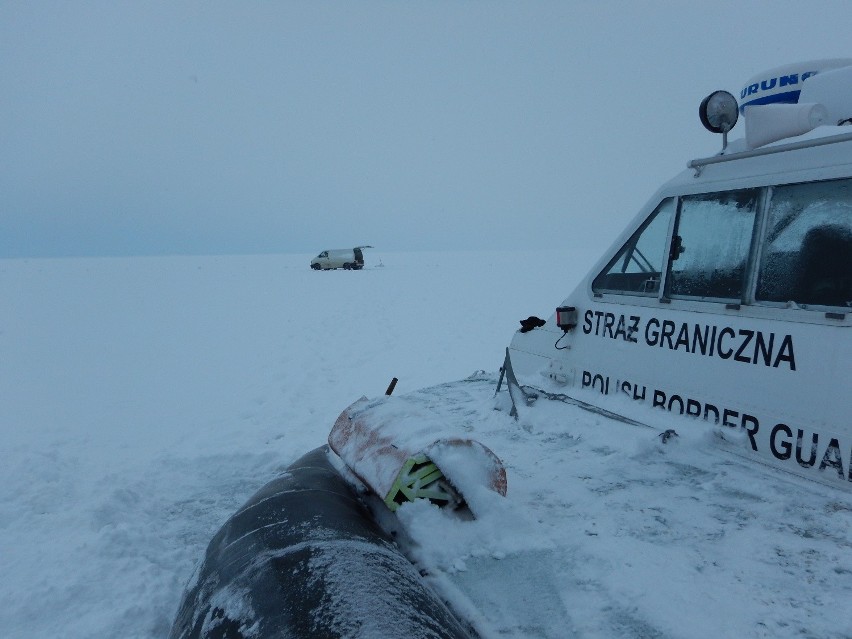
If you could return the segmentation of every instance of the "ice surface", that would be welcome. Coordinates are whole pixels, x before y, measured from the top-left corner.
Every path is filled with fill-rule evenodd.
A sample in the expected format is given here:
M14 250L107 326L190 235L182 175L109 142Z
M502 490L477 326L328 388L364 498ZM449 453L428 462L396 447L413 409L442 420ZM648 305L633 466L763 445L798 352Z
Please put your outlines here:
M303 453L323 443L340 411L361 396L380 397L392 377L400 378L393 399L409 401L489 446L508 470L508 497L487 496L474 522L455 520L429 503L405 504L398 515L411 531L413 556L436 586L481 627L499 637L852 637L852 503L849 496L721 453L709 426L675 427L680 436L663 446L655 430L626 425L562 404L539 401L516 421L509 417L504 397L491 397L505 348L522 317L547 316L575 285L563 273L583 274L597 255L517 253L384 254L375 251L364 272L312 272L305 256L0 261L0 438L4 455L0 477L0 629L10 639L116 637L153 639L167 636L183 589L213 534L250 495ZM441 386L483 369L475 379Z

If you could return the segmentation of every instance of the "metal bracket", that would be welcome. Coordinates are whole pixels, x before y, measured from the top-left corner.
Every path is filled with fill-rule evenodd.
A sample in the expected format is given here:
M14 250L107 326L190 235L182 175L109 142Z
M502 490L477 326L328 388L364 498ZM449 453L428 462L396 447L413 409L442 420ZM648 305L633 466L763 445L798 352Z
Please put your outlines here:
M512 404L510 415L517 420L519 417L517 407L519 403L528 406L532 405L538 398L537 394L526 391L520 384L517 379L512 367L509 348L507 346L505 357L495 395L499 392L505 375L508 390Z

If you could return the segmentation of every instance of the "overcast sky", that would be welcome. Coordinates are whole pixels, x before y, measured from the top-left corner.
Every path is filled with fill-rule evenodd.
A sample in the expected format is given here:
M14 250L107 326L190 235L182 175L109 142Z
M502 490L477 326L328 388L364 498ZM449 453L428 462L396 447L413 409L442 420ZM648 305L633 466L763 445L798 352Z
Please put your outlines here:
M736 94L750 76L783 63L851 55L849 1L763 2L715 0L708 2L363 1L245 2L57 2L0 0L0 257L281 252L309 253L366 243L388 251L448 249L556 248L609 242L661 184L694 157L716 153L722 142L700 126L696 110L703 96L720 87Z

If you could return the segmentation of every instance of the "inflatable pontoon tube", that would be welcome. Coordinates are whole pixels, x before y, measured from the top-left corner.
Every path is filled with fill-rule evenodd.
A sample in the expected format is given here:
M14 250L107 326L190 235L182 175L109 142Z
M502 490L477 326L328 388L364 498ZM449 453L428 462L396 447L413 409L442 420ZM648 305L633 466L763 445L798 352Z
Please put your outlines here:
M210 542L203 562L187 587L170 634L170 639L263 639L291 637L354 638L469 639L471 635L423 581L422 577L373 519L347 483L329 461L327 447L319 448L299 459L285 473L265 486L228 520Z

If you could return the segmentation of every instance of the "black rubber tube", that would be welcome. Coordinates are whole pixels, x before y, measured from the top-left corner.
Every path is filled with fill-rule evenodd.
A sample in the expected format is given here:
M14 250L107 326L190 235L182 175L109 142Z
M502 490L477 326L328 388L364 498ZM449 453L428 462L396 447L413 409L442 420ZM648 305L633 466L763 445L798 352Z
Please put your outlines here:
M210 542L204 561L186 588L169 639L265 639L290 637L345 638L469 639L471 635L427 585L412 564L401 553L390 537L376 524L348 484L329 462L327 447L319 448L301 458L282 475L261 489L227 521Z

